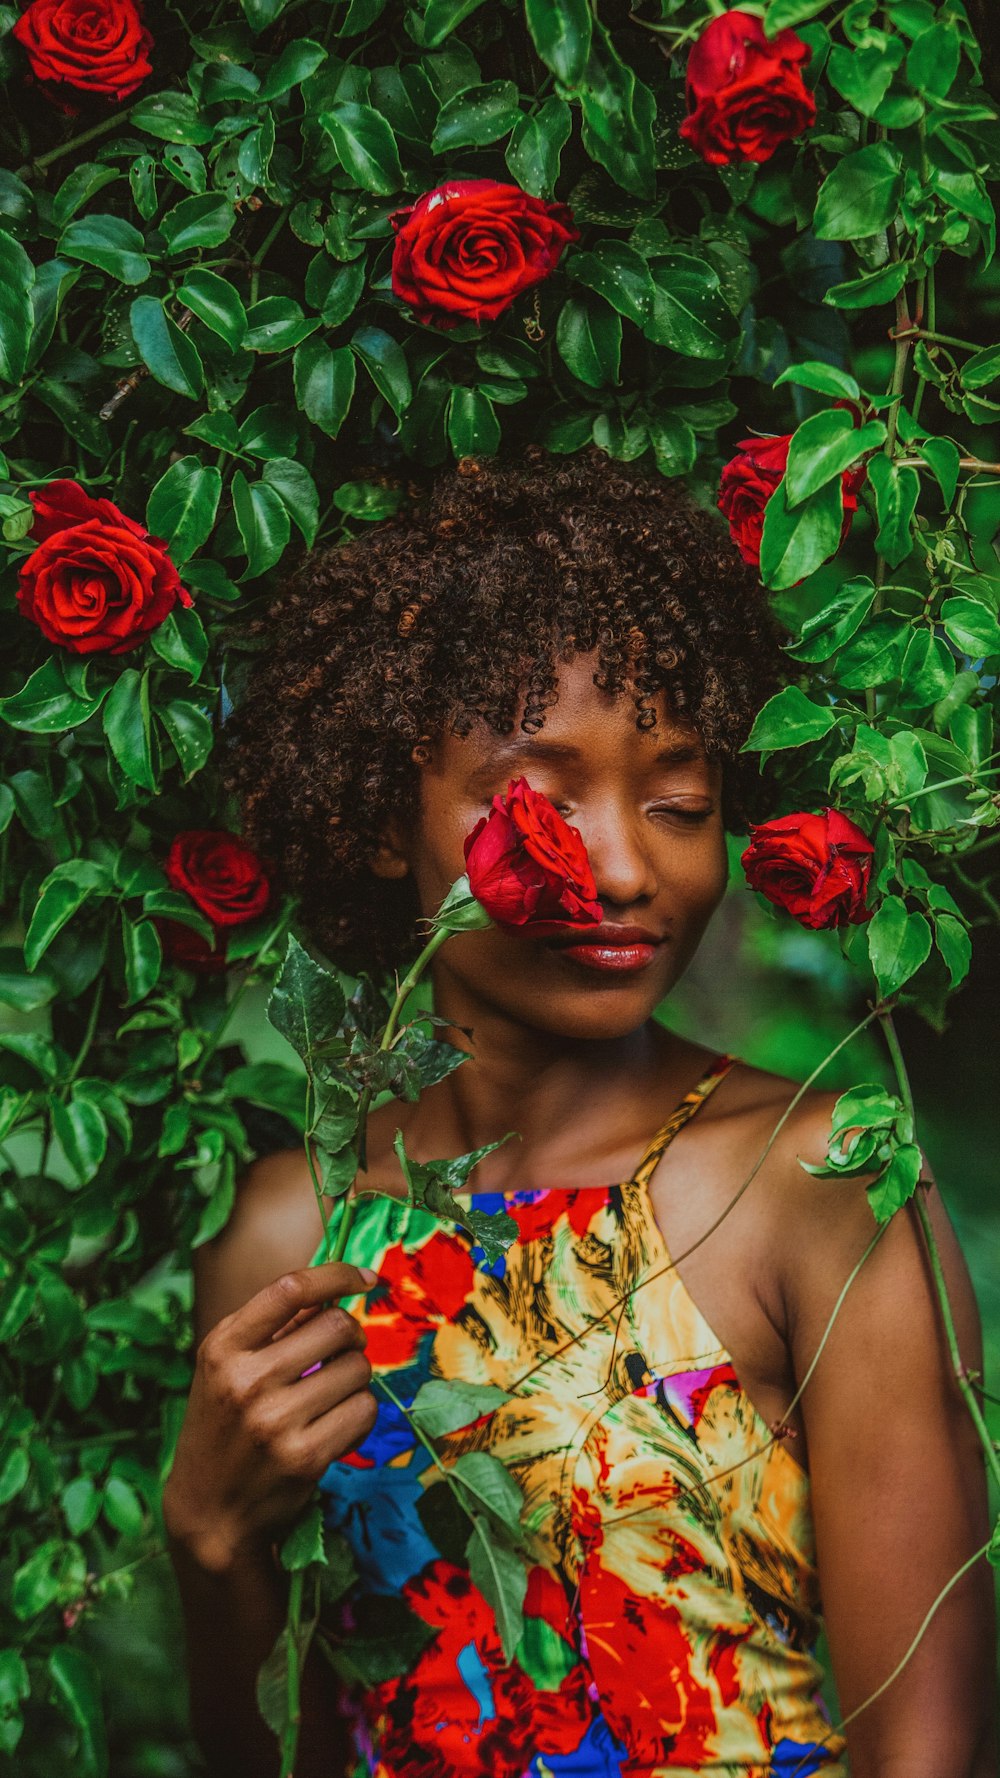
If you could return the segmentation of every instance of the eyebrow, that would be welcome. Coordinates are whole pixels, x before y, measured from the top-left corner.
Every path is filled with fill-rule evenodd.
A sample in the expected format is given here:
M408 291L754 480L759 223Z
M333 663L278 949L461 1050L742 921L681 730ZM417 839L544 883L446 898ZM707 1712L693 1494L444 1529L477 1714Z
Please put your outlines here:
M569 744L543 738L537 740L521 735L498 743L490 758L474 769L470 776L470 784L476 784L494 775L497 767L510 764L516 760L574 764L586 757L582 750ZM703 760L705 756L702 747L696 742L680 741L665 746L656 753L653 765L674 765Z

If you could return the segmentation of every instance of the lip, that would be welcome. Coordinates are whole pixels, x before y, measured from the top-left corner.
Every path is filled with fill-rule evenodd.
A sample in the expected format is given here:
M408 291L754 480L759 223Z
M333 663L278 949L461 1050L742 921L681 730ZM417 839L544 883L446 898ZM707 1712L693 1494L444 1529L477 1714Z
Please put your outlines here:
M571 937L551 941L560 954L575 963L592 970L622 974L635 973L646 968L651 964L664 941L664 937L637 926L614 926L605 924L582 935L578 932Z

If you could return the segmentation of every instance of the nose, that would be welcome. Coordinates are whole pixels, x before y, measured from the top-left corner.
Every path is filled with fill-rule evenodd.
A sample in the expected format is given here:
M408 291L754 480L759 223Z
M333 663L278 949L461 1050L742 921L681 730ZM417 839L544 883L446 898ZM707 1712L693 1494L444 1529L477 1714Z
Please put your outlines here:
M599 900L607 907L627 908L637 903L648 902L656 893L658 881L648 841L634 812L614 805L606 804L581 814L576 823L587 848Z

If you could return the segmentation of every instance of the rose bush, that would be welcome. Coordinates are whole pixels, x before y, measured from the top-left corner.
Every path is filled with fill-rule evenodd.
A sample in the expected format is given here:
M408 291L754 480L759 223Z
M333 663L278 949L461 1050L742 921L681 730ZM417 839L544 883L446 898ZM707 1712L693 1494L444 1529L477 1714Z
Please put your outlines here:
M392 263L393 294L409 304L420 321L446 328L465 318L478 324L499 319L520 293L550 276L567 244L579 238L566 205L546 203L511 184L484 179L457 181L425 193L412 208L396 212L391 219L396 233Z
M731 537L745 562L759 568L766 505L785 477L792 434L778 436L747 438L737 444L737 454L722 468L717 505L728 520ZM843 515L839 543L845 542L858 506L858 497L866 473L862 466L843 471L841 478L841 499Z
M24 48L33 74L38 80L120 100L130 97L153 72L150 56L154 41L143 23L141 11L135 0L32 0L12 25L12 34Z

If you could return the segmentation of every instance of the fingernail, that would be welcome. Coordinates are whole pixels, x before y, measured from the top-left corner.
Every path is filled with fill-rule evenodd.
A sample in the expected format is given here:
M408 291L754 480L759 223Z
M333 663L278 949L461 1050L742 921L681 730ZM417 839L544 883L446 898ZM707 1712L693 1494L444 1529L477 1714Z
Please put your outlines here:
M378 1278L378 1274L370 1268L365 1266L359 1266L357 1270L367 1286L370 1287L376 1283Z

